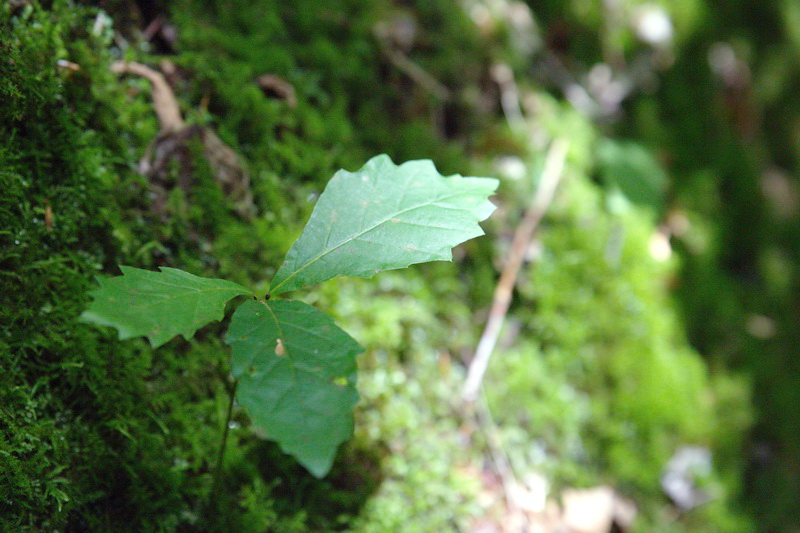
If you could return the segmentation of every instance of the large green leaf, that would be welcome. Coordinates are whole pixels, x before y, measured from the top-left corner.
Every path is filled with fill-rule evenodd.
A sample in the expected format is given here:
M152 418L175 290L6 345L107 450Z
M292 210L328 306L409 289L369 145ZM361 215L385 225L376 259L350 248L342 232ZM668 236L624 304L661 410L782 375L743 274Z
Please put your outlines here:
M265 432L270 439L278 442L283 450L293 456L315 476L322 477L329 471L339 444L351 436L353 428L352 410L359 398L355 388L356 372L355 356L363 350L349 335L335 325L331 317L299 301L283 300L264 302L250 300L241 305L234 314L225 341L232 346L232 373L238 380L237 401L247 409L254 424Z
M605 139L598 144L597 153L599 168L602 177L608 186L617 187L631 203L658 209L663 203L668 183L668 177L665 171L649 151L643 146L634 142Z
M252 295L251 291L235 283L219 279L202 278L177 269L161 267L161 273L124 266L120 266L124 276L109 278L99 278L100 287L91 292L94 300L88 309L82 314L81 319L95 324L115 327L119 332L119 337L123 339L139 336L146 336L154 347L160 346L179 333L188 339L200 328L212 321L223 319L226 302L239 295Z
M460 243L483 234L478 222L489 216L495 208L487 199L496 189L498 181L494 179L455 176L442 177L429 160L412 161L396 166L386 154L371 158L358 172L340 170L330 181L319 199L301 236L292 247L272 282L271 293L277 294L343 275L369 277L382 270L402 268L412 264L437 260L451 260L451 248Z

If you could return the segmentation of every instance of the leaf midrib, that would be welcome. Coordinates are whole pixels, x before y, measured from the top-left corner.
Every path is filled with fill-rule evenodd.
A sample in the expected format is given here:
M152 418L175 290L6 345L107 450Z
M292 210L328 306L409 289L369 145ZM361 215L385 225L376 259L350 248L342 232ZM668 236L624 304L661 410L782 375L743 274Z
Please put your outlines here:
M322 252L289 275L276 286L271 288L271 292L278 293L279 288L295 277L317 261L341 247L355 240L389 221L393 218L411 211L421 208L429 206L435 203L455 197L464 195L471 191L462 190L457 192L430 200L430 201L395 212L368 228L352 236L333 247ZM470 209L455 207L454 209L460 211L467 211Z
M246 289L238 290L230 288L209 288L207 289L197 289L192 292L185 292L180 294L164 296L156 301L142 305L137 308L140 310L145 310L154 306L163 304L177 299L215 291L224 291L235 292L234 296L231 297L242 295L252 294L252 292ZM133 294L158 297L158 293L152 294L148 294L142 291L131 291L129 288L128 292ZM177 287L181 286L171 285Z

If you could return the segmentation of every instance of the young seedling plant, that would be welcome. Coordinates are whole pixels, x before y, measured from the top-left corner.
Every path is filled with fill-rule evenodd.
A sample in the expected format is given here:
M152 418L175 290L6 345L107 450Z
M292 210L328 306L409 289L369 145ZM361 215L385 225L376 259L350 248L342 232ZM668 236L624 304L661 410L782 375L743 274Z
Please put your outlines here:
M337 448L353 431L353 410L359 398L356 389L356 356L364 349L334 322L332 317L300 301L275 298L283 293L340 276L370 277L383 270L403 268L416 263L452 259L452 247L484 233L478 224L495 210L488 198L498 186L497 179L439 175L431 161L421 160L395 165L387 155L378 155L356 172L337 171L319 198L299 239L293 244L271 283L269 294L262 299L240 284L224 280L204 278L173 268L161 267L159 273L121 265L122 276L99 279L100 287L91 292L94 300L81 317L87 322L117 328L121 340L144 335L155 348L181 333L187 340L202 326L223 318L226 302L240 295L253 296L235 309L224 341L232 347L231 370L235 383L230 396L248 411L252 423L315 476L324 477L331 468Z

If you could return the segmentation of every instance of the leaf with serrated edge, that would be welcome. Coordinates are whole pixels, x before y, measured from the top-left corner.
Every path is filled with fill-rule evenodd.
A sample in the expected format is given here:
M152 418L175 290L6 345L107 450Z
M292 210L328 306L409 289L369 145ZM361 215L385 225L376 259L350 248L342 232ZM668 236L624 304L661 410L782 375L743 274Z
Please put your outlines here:
M397 167L386 154L371 158L358 172L340 170L330 181L320 197L302 234L289 251L271 285L271 294L277 294L343 275L369 277L382 270L397 269L417 263L439 260L451 260L453 247L465 241L484 234L478 223L488 217L496 207L487 200L499 185L497 179L454 176L441 177L430 160L409 161Z
M254 425L263 430L270 439L278 442L284 452L293 456L316 477L322 477L330 470L338 445L351 436L353 429L353 409L358 400L355 384L356 376L356 355L363 350L348 334L336 326L331 317L302 302L289 300L251 301L242 304L233 315L225 341L232 346L232 373L238 381L236 397L239 403L247 409Z
M144 270L120 265L123 276L108 278L97 278L101 286L90 293L95 299L81 317L83 321L96 324L115 327L119 332L120 339L142 336L146 336L155 348L181 333L187 340L200 328L212 321L223 319L226 302L239 295L252 295L251 291L235 283L220 279L202 278L177 269L161 267L159 272Z

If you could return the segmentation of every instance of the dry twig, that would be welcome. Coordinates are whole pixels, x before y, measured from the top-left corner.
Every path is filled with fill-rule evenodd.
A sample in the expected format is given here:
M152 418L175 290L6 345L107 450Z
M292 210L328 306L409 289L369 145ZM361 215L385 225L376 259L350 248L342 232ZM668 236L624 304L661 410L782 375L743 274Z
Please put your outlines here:
M540 181L531 203L515 233L508 259L496 287L488 320L478 345L475 356L470 364L466 382L462 392L463 401L471 404L476 400L490 357L498 339L501 328L510 304L514 286L532 236L551 203L563 171L567 149L567 142L562 139L556 139L552 143L548 152Z
M215 178L227 196L233 200L237 213L245 219L252 217L255 209L251 192L249 174L236 152L223 142L210 128L198 126L187 126L182 117L177 99L171 87L162 73L142 64L134 62L116 61L111 66L111 70L116 73L128 73L144 77L152 84L152 96L154 108L159 121L161 131L148 148L139 165L139 171L150 178L154 196L154 211L164 214L166 198L166 192L161 184L157 183L167 171L170 161L177 160L180 166L179 185L188 192L191 186L192 162L187 144L193 139L199 137L203 145L203 153L214 173Z
M111 66L111 70L116 73L130 73L146 78L152 85L152 99L162 132L174 133L184 128L185 124L181 115L178 103L171 88L161 73L145 65L136 62L116 61Z
M413 61L406 55L403 52L386 47L384 50L385 55L396 68L405 74L412 80L437 98L442 101L447 101L451 96L448 88L440 82L433 76Z
M476 407L475 413L479 425L484 433L491 460L500 479L507 510L507 512L525 526L525 531L529 530L530 524L529 519L519 504L517 495L519 491L520 483L516 477L512 463L502 444L498 435L498 429L492 417L490 409L485 397L481 397L481 401Z

